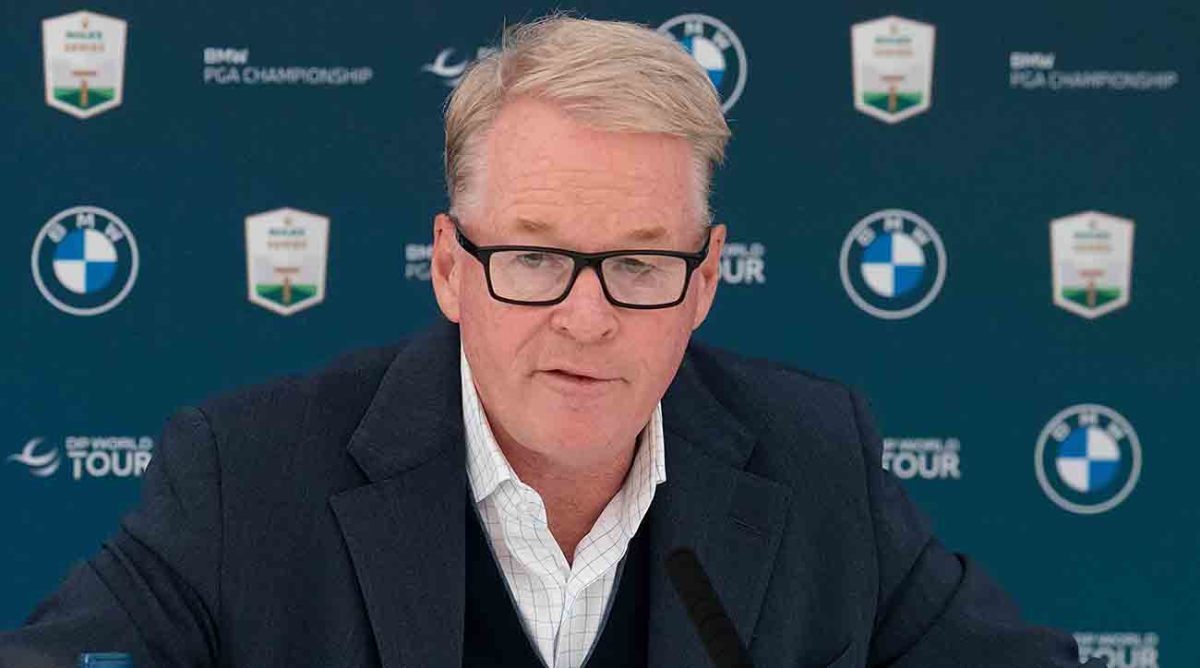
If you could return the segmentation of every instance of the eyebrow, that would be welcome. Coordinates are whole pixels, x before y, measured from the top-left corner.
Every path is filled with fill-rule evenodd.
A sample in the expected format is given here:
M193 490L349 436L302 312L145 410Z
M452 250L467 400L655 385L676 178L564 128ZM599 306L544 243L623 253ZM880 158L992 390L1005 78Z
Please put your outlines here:
M623 236L632 241L643 242L656 241L667 237L667 231L665 227L658 225L636 228ZM518 218L515 223L520 231L533 234L553 232L556 226L544 221L526 218Z

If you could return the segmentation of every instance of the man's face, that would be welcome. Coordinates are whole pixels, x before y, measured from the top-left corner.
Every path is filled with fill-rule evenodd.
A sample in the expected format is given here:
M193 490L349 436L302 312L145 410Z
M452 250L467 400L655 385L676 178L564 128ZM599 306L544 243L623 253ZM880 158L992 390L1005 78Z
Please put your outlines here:
M443 314L459 324L463 343L487 417L501 445L516 445L559 466L585 468L631 446L675 374L690 335L708 313L716 288L725 228L714 228L709 255L692 276L685 300L679 306L650 310L627 309L609 304L593 269L582 271L564 302L549 306L512 305L495 300L488 293L483 266L460 247L448 216L435 218L434 287ZM706 238L696 209L697 195L691 152L685 140L660 134L601 132L578 123L551 104L523 97L504 106L487 135L475 206L460 213L465 234L480 246L511 244L549 246L588 252L623 249L662 249L697 252Z

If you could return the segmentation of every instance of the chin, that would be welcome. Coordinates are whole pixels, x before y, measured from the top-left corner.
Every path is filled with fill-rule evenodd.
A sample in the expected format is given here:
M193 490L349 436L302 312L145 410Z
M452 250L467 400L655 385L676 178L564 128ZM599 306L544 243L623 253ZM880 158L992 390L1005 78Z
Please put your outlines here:
M537 441L542 444L541 449L548 454L576 454L583 455L607 449L612 436L607 431L590 424L571 423L565 424L545 425L539 429L539 437Z
M565 393L550 387L539 387L531 394L528 406L543 406L545 411L572 415L575 422L597 423L609 419L614 415L622 412L622 408L627 407L631 398L626 394L627 388L614 388L608 391L596 393L581 392L575 393Z

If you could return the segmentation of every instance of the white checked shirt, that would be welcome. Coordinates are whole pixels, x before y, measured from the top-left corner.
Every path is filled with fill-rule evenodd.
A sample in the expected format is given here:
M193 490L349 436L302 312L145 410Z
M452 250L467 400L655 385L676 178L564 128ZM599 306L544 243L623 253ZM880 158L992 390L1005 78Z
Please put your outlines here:
M479 400L467 358L460 348L463 417L466 430L467 471L472 495L497 562L518 609L525 631L548 668L578 668L586 659L602 625L612 595L620 562L649 508L657 485L665 480L665 454L660 403L639 438L637 450L626 480L575 550L573 563L569 564L548 528L545 506L539 494L517 477L498 445Z

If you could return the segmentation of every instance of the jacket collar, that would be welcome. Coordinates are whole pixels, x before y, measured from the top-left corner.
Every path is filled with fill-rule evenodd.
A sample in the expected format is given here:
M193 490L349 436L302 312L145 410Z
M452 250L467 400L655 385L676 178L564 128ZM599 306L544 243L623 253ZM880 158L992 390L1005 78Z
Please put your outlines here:
M674 548L694 549L744 644L750 643L782 536L791 488L746 470L758 442L752 433L722 402L713 388L723 389L730 379L722 377L710 353L692 344L663 399L664 427L666 431L668 480L650 513L651 576L649 665L712 665L697 633L668 578L663 563Z
M440 319L434 326L421 332L399 351L385 372L371 403L347 445L347 450L372 483L383 481L411 470L435 457L463 447L458 327L452 323Z

